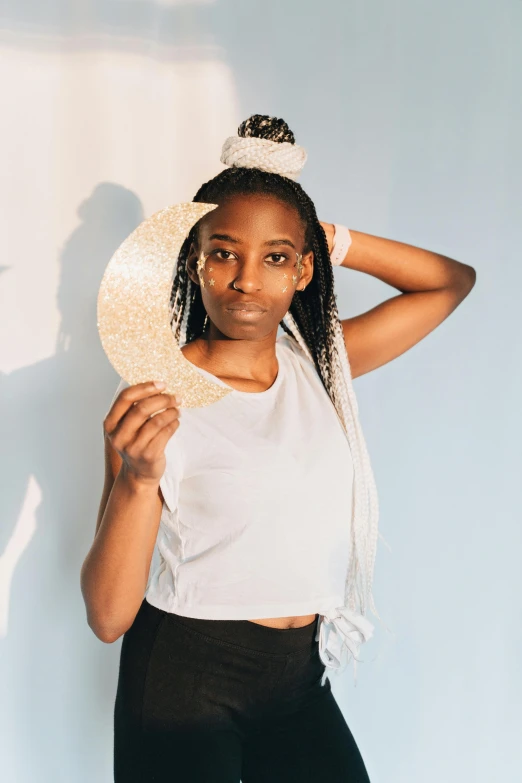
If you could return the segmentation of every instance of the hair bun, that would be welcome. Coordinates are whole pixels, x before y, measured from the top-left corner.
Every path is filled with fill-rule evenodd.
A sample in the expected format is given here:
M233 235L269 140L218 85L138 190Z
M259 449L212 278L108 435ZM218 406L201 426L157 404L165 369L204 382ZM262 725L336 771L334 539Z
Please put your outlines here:
M307 159L307 154L305 149L295 143L294 135L285 122L279 118L256 114L251 116L239 126L238 135L229 137L224 142L220 159L226 166L240 168L255 168L289 178L293 180L297 179Z
M285 142L295 144L295 136L285 121L279 118L266 115L254 114L246 120L242 122L238 129L238 136L245 138L250 137L254 137L268 140L280 143Z

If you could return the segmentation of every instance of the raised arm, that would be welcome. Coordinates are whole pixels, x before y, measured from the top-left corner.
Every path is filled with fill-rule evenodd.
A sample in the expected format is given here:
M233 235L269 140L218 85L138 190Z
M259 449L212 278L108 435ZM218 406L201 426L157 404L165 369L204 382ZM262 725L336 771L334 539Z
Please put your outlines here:
M353 378L360 376L385 364L404 353L425 337L450 315L469 293L475 284L476 273L473 267L440 254L400 242L367 234L350 229L352 243L340 266L371 274L402 292L364 313L341 321ZM332 224L322 223L331 249L333 242L334 228Z

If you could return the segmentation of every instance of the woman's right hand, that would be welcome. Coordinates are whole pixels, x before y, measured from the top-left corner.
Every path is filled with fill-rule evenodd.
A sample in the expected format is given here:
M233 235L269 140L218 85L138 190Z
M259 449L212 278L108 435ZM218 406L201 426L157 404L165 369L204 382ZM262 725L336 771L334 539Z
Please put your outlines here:
M105 437L120 456L123 462L122 466L136 482L151 484L158 484L166 468L165 446L180 425L180 401L174 396L160 391L153 382L145 382L126 387L119 393L105 417L103 424Z

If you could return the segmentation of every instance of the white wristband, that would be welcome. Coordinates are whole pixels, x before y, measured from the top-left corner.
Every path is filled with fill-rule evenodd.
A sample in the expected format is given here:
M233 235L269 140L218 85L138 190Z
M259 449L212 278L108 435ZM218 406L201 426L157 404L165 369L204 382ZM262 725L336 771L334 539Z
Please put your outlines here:
M330 255L331 262L333 266L341 265L345 257L352 242L352 239L348 228L342 225L334 224L334 239L332 251Z

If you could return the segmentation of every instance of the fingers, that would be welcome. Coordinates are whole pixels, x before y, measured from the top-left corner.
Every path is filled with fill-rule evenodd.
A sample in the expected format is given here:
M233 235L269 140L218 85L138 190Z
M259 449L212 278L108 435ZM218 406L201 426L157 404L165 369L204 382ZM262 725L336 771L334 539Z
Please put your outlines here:
M165 446L180 425L180 412L178 407L174 406L170 406L152 416L142 425L138 431L134 441L127 448L127 453L139 456L147 461L152 462L164 454Z
M156 419L161 411L176 409L178 415L181 401L173 395L161 393L154 382L138 383L123 389L119 394L105 417L104 426L106 433L110 435L114 446L119 449L124 447L128 443L134 441L139 430L149 418ZM171 422L168 415L156 423L160 425ZM153 429L154 434L157 429Z

